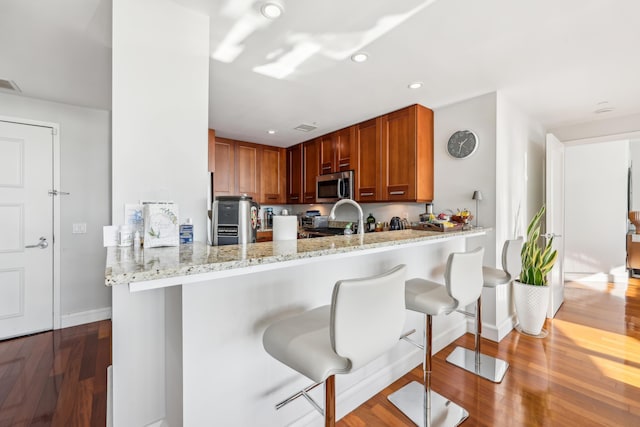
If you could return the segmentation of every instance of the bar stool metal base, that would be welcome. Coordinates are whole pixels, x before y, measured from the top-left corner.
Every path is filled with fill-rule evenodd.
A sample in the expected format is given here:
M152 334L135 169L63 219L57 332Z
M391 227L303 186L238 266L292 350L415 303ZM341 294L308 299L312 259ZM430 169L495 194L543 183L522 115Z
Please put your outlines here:
M392 403L419 427L450 427L457 426L467 419L469 415L467 411L463 408L439 394L430 390L431 406L430 414L427 410L427 394L425 390L425 386L418 382L414 381L388 396L388 400Z
M501 359L496 358L479 353L479 364L476 364L476 352L463 347L458 346L449 355L446 359L447 362L464 369L479 376L495 383L500 383L503 379L509 366L507 362Z

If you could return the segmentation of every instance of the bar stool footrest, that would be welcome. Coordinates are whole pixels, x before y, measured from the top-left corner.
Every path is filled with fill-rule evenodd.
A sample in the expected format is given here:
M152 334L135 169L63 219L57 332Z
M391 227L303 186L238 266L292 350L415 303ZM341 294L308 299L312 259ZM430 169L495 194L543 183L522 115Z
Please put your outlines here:
M476 352L463 347L458 346L449 355L445 360L449 363L464 369L479 376L495 383L500 383L503 379L509 366L507 362L501 359L496 358L480 353L480 364L476 364Z
M467 411L463 408L435 392L431 390L431 409L429 414L427 410L427 396L424 385L418 382L414 381L388 396L388 400L393 404L419 427L452 427L457 426L467 419L469 415Z

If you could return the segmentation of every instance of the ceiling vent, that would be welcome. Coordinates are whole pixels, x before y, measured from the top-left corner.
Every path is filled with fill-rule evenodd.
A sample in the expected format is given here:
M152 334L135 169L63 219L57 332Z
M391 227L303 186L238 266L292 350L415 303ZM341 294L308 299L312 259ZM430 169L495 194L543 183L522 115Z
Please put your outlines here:
M318 128L317 127L312 125L302 124L298 126L293 129L304 132L309 132L314 130Z
M21 92L20 88L18 87L16 83L10 80L0 79L0 89L4 90L17 92Z

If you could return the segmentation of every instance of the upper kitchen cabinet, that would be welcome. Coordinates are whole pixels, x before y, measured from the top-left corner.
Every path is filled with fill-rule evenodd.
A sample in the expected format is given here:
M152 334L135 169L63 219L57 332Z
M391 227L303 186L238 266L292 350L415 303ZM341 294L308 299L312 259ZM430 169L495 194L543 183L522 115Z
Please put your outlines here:
M382 201L432 201L434 188L433 175L433 111L427 108L419 105L414 105L388 114L381 117L381 177Z
M336 159L334 147L335 147L335 133L331 133L318 138L319 145L320 165L320 173L322 175L331 173L335 171Z
M261 185L261 197L260 199L262 204L282 204L286 203L286 160L286 149L277 147L262 146L260 181Z
M381 157L380 153L381 135L381 118L375 118L354 126L355 134L355 151L356 155L355 176L355 197L358 202L373 202L381 200L380 183L380 169Z
M256 201L261 202L260 197L260 172L261 160L260 155L262 150L260 145L241 141L236 141L236 179L237 189L239 194L246 194L252 197Z
M214 186L214 193L216 196L223 195L233 195L237 194L235 180L235 141L219 137L215 139L215 163Z
M297 145L287 148L286 152L287 154L287 165L286 170L287 182L286 189L287 193L286 200L287 204L297 204L302 203L303 199L302 194L303 168L302 155L302 144L297 144Z
M285 203L286 167L285 149L281 148L217 137L215 141L215 160L214 191L216 196L223 195L237 195L246 194L250 196L256 201L262 204L276 204Z
M355 127L352 126L323 136L317 139L319 142L320 168L320 174L327 174L354 169L351 163L352 154L354 149L354 143Z
M215 172L215 130L209 128L208 133L208 172Z
M354 157L355 145L355 139L356 127L352 126L347 128L334 132L335 136L335 148L334 148L336 160L336 166L334 172L348 171L354 169L354 166L351 162Z
M302 146L303 170L303 187L302 191L303 195L303 203L316 203L316 178L320 173L320 161L319 154L320 138L305 142Z

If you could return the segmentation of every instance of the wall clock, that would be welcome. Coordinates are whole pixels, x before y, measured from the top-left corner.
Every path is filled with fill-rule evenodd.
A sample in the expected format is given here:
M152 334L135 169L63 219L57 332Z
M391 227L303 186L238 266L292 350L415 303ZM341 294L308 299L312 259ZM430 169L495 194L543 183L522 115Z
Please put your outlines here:
M466 130L461 130L452 134L447 143L447 151L452 157L462 159L468 157L476 151L478 144L478 137L472 131Z

